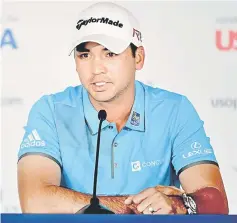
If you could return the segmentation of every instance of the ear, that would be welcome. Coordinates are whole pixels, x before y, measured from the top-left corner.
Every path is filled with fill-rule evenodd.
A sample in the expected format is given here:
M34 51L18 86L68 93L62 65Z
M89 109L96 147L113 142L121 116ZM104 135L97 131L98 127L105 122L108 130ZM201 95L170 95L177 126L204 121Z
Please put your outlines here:
M144 47L141 46L137 48L135 56L135 66L136 70L141 70L143 68L145 57L145 52Z

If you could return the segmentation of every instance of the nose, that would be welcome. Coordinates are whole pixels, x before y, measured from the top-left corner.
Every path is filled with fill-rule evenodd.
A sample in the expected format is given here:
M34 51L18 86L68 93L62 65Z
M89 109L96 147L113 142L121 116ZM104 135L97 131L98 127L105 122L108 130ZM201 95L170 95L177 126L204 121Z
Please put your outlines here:
M101 74L106 73L106 69L107 71L105 64L102 62L104 61L98 58L97 58L93 60L92 65L92 71L94 75L98 75Z

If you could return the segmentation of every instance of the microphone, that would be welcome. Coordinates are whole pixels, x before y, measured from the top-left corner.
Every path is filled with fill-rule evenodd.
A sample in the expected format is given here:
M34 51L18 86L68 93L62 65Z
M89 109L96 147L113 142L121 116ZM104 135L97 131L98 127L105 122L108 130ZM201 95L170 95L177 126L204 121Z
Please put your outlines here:
M98 132L97 143L96 158L95 163L94 176L93 195L90 201L90 203L91 204L87 205L78 211L77 214L113 214L115 213L111 211L106 209L102 206L101 206L98 198L96 195L97 183L98 169L99 157L100 139L102 122L106 119L107 115L106 111L104 110L100 110L98 113L98 119L100 120Z

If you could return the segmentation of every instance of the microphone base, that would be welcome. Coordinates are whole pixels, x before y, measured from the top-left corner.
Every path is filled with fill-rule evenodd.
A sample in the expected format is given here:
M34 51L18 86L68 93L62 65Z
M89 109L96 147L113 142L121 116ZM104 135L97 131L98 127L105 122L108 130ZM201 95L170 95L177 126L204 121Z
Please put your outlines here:
M97 205L91 204L89 205L88 205L84 207L77 212L75 213L78 214L115 214L115 213L111 211L106 209L100 205L99 204Z

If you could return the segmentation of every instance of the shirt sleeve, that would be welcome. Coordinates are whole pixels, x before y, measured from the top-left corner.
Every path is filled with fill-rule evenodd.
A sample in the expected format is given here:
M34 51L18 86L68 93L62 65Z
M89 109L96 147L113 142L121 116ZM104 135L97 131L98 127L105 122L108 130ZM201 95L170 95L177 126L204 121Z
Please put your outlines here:
M189 100L183 95L180 103L176 119L174 126L173 144L172 151L172 163L174 167L176 174L179 175L182 171L191 166L203 163L210 163L214 164L218 166L216 158L212 147L210 143L210 138L206 136L206 134L203 126L204 122L200 119L195 109Z
M44 96L40 99L33 105L28 117L27 125L24 127L25 133L19 149L18 156L18 161L23 157L27 155L34 154L42 155L47 157L51 159L57 163L62 168L62 163L61 159L59 143L55 122L53 114L54 109L53 102L51 96Z

